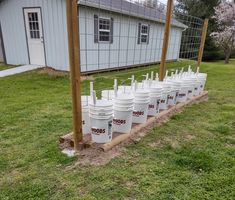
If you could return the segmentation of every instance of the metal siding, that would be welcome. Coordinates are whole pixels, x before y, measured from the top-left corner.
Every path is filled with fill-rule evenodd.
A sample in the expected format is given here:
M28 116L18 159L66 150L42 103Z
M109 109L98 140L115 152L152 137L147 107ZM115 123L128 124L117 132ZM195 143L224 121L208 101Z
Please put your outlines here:
M111 68L122 67L124 66L142 64L152 62L160 62L163 41L164 29L164 25L159 23L154 22L126 16L118 14L92 8L84 7L80 7L80 32L81 64L81 71L88 71ZM100 15L102 17L112 17L114 20L114 36L112 44L108 43L94 43L94 14ZM178 60L179 56L179 49L181 37L182 29L174 27L172 27L170 37L168 53L167 60ZM138 22L149 24L151 28L150 33L150 40L149 44L137 44L138 34ZM121 48L120 52L115 50ZM130 30L129 27L129 19L130 21ZM121 37L119 37L119 33L121 33ZM129 42L127 37L129 34ZM87 27L85 25L87 21ZM86 49L88 50L86 54Z
M47 66L53 67L59 70L68 70L68 53L67 36L66 9L65 0L19 0L10 0L1 2L0 11L0 17L2 25L2 29L4 41L7 60L9 64L28 64L28 59L27 44L25 32L23 13L23 7L41 7L42 11L42 18L44 33L44 38L46 57Z
M3 52L2 46L1 35L0 36L0 62L3 62L4 61Z
M114 18L114 40L112 44L94 44L94 14L99 14L98 9L80 7L80 30L81 52L81 71L88 71L118 67L129 65L134 65L149 62L156 62L160 61L163 37L164 25L145 20L141 20L133 17L123 16L105 11L100 11L100 15ZM9 0L1 2L0 11L0 18L2 25L3 36L7 61L10 64L28 64L28 56L23 14L23 7L41 7L42 11L42 17L44 32L44 37L47 65L59 70L69 70L68 46L67 41L66 9L65 0ZM148 45L137 44L138 22L150 24L151 28L150 34L155 35L155 39L151 39ZM173 48L172 41L172 37L169 47L168 59L178 59L179 55L179 48ZM180 45L181 35L182 30L177 28L172 28L175 41ZM130 35L129 43L126 37L119 39L119 30L122 36ZM130 18L131 26L128 30L128 24ZM86 54L86 49L93 49ZM120 47L121 52L114 51ZM87 15L87 19L85 21L85 15ZM84 25L87 20L87 26ZM88 32L87 36L84 35ZM100 49L99 54L98 49Z

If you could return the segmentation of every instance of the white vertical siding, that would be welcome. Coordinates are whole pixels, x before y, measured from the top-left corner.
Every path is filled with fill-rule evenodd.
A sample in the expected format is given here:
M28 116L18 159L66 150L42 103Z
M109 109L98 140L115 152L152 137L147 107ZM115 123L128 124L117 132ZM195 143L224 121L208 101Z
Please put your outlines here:
M1 38L1 34L0 36L0 62L3 62L4 60L3 53L2 44L1 41L2 43Z
M164 24L159 23L113 13L106 11L84 7L80 7L79 16L80 20L81 62L81 67L82 71L88 71L111 68L142 64L160 61L162 48L164 29ZM113 42L112 44L106 43L94 43L94 16L95 14L101 17L112 17L114 20L114 31ZM172 27L170 37L167 59L170 60L178 60L179 56L179 50L182 32L181 28ZM150 24L149 44L137 44L138 32L138 23Z
M81 71L88 71L134 65L152 62L156 62L160 61L163 38L164 25L159 23L126 16L119 14L111 13L108 11L100 11L97 9L80 7L80 30L81 52ZM0 5L0 19L2 26L3 37L5 46L5 51L8 64L15 64L17 65L29 63L23 12L23 8L28 7L40 7L42 12L42 18L44 33L44 38L46 57L46 65L61 70L68 70L69 63L68 52L66 16L66 0L5 0ZM112 17L114 20L114 36L112 44L100 44L94 43L94 14L106 17ZM176 60L179 56L179 51L182 29L176 28L172 28L167 60ZM138 22L150 24L150 37L149 44L137 44L138 30Z
M0 18L1 22L7 60L7 63L12 64L28 64L29 60L28 59L27 44L25 32L23 12L23 7L40 7L42 11L42 18L44 33L44 37L46 56L46 62L47 66L50 66L60 70L68 70L68 53L67 38L66 11L65 0L6 0L1 3L0 8Z

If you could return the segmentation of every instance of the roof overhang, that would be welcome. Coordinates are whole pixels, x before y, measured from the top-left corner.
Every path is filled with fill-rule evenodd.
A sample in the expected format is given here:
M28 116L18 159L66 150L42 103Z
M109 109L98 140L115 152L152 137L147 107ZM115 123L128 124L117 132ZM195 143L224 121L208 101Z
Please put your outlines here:
M153 21L160 23L165 24L166 17L164 13L156 9L146 7L146 6L141 5L137 4L124 0L78 0L78 4L81 5L95 8L114 12L130 16ZM179 28L184 29L188 28L187 26L173 18L172 19L171 25Z

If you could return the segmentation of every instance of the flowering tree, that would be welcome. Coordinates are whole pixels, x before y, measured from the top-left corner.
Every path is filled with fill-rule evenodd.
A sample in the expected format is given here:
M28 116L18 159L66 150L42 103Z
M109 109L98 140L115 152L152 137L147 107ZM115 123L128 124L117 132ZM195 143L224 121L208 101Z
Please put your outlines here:
M232 1L224 1L214 8L215 10L215 15L214 17L218 25L218 31L216 32L211 33L211 35L214 39L216 44L223 49L223 50L225 54L225 63L228 63L229 61L230 56L232 52L235 48L235 1L231 2Z

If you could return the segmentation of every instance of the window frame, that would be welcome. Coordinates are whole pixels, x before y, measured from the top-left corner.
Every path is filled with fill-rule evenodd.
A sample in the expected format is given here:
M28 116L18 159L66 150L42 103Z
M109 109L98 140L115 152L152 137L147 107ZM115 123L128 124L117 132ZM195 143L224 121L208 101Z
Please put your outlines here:
M149 36L149 29L150 29L148 24L145 24L141 23L140 30L140 44L148 44ZM142 33L142 27L146 27L147 29L147 33ZM142 42L142 36L146 36L146 42Z
M107 17L98 17L98 43L110 43L111 41L111 34L110 36L111 32L111 25L112 21L111 23L111 18ZM100 29L100 20L108 20L109 22L109 29ZM100 40L100 32L107 32L109 33L108 38L110 38L106 41L104 41Z
M27 14L29 29L29 33L30 39L35 40L40 40L40 33L41 35L40 31L39 24L38 12L31 12L27 13Z

